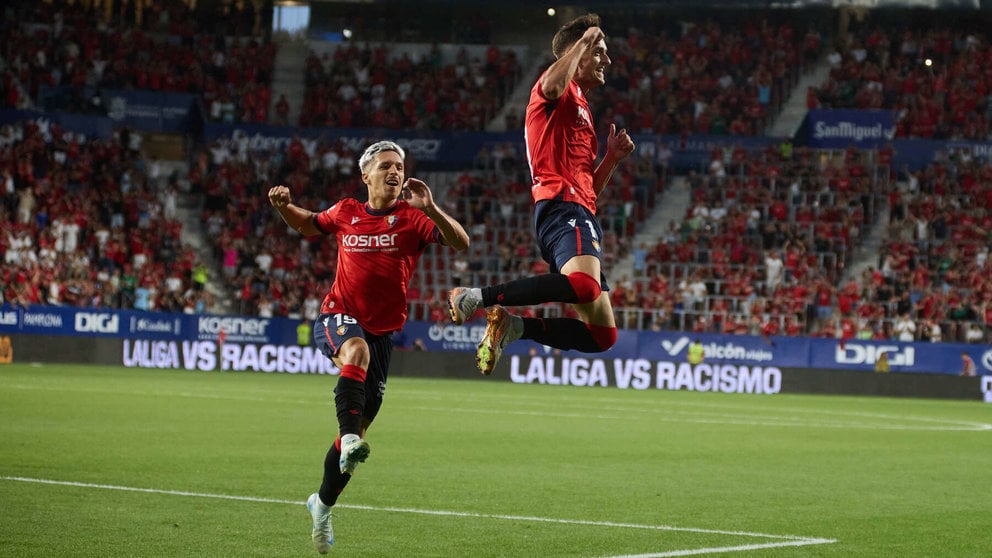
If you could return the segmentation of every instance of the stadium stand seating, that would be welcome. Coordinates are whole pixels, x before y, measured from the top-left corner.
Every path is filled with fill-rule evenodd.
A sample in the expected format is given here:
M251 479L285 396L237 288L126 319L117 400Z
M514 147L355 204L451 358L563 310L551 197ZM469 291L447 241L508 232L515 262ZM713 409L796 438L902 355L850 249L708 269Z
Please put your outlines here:
M876 154L851 150L840 152L816 152L803 148L788 150L768 148L763 153L747 157L740 148L729 145L713 152L709 173L689 175L692 202L681 223L671 223L666 234L652 246L644 246L645 272L620 293L614 293L620 314L632 314L624 320L645 327L664 327L650 311L662 312L672 328L733 332L746 327L741 324L759 317L767 332L781 332L791 325L795 332L811 333L817 326L817 316L807 310L807 299L816 294L812 285L834 288L850 260L853 249L876 219L883 192L890 188L889 169L875 161Z
M957 151L915 172L892 169L893 149L814 151L800 146L747 153L733 139L762 133L802 74L832 49L830 79L808 95L809 106L898 109L900 137L976 139L989 135L984 64L991 48L985 35L966 26L940 23L927 32L907 31L889 23L857 25L843 41L802 17L689 17L666 21L621 14L608 20L613 67L607 85L589 95L600 127L615 123L636 133L727 135L726 143L712 152L708 166L686 176L692 202L684 215L656 239L633 245L673 178L655 162L638 154L623 163L599 201L606 266L632 254L644 264L612 282L612 299L621 327L747 334L899 339L907 319L917 325L912 339L988 343L992 312L992 280L988 262L992 164ZM128 140L78 142L58 129L21 123L0 128L2 302L202 312L213 306L197 272L198 255L180 240L183 226L175 217L175 178L162 177L156 161L131 150ZM0 102L7 108L53 100L52 91L69 92L60 108L94 111L88 95L102 86L199 93L210 119L232 122L265 121L276 46L253 33L254 13L232 13L221 27L207 25L181 1L150 4L147 12L104 20L79 4L17 2L6 10L0 36ZM286 184L302 206L321 208L344 196L364 197L354 151L344 143L322 140L309 147L297 137L284 148L252 152L232 141L195 148L185 180L202 200L199 229L184 232L203 236L231 293L232 310L247 314L312 318L335 272L336 246L332 240L288 234L265 200L269 184ZM307 87L300 125L482 131L517 88L530 86L529 68L512 48L478 43L448 59L441 55L411 57L385 40L311 52L304 67ZM489 284L547 271L532 238L528 169L519 142L488 144L463 171L428 173L438 200L467 226L474 244L466 254L428 248L409 289L411 319L446 321L445 295L452 286ZM856 278L846 272L868 232L878 225L885 231L878 263ZM574 316L568 304L549 304L521 310L531 316Z
M638 133L760 135L777 112L806 64L812 64L819 56L823 40L814 26L803 34L796 29L798 18L733 13L681 19L661 10L653 16L633 13L625 17L611 16L605 23L609 31L612 66L606 86L590 93L590 103L595 112L595 121L607 127L611 121Z
M148 161L122 143L98 141L81 143L67 137L56 124L46 131L32 124L4 125L0 153L0 175L4 180L0 219L0 252L3 258L1 300L19 305L46 304L202 313L211 303L195 252L181 241L182 224L176 219L176 184L158 173L156 161Z
M96 8L86 8L83 3L63 4L40 2L17 2L11 7L0 35L0 53L9 68L4 72L5 106L17 107L20 100L11 81L15 79L44 110L63 110L106 114L107 108L101 105L99 92L102 88L194 93L201 96L206 116L212 120L228 122L267 122L271 95L270 88L275 57L275 45L252 35L246 19L255 19L250 13L225 14L221 19L228 25L215 26L213 20L205 21L182 1L150 2L141 18L116 18L108 22L103 20Z
M908 25L903 17L874 24L866 24L856 29L844 40L838 41L837 48L828 58L831 68L829 80L809 92L809 107L872 109L889 109L897 112L896 137L930 138L985 139L990 131L990 117L987 99L992 84L985 70L992 48L984 29L976 28L976 22L957 21L951 26L938 20L925 26Z
M306 90L299 125L304 126L399 128L442 130L481 131L497 113L520 78L522 69L515 50L491 45L486 48L483 57L470 55L467 46L462 46L453 60L446 60L438 46L411 58L409 48L380 44L374 45L349 43L319 54L312 49L306 61Z

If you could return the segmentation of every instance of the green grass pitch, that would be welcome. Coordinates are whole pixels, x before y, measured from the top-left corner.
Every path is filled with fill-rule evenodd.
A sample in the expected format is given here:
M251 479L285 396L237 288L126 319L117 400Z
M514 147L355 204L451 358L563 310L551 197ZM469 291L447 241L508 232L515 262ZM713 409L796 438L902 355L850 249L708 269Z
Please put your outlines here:
M343 557L650 557L704 555L736 557L992 557L992 406L977 402L791 395L762 396L517 385L467 372L464 380L392 378L381 414L367 436L373 451L341 498L334 514L335 545L330 554ZM309 540L310 521L303 502L319 485L323 457L335 429L331 399L335 376L142 370L92 366L11 364L0 366L0 557L237 556L316 556Z

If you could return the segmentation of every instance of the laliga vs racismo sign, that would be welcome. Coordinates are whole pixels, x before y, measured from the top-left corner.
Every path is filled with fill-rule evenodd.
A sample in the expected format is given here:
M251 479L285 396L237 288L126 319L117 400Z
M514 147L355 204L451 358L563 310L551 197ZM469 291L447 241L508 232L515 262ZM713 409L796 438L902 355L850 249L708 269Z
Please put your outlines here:
M510 379L515 383L532 383L556 385L592 386L644 390L650 389L700 391L729 393L774 394L781 392L782 374L779 368L729 364L696 364L650 361L646 359L606 359L578 357L574 358L551 356L527 356L513 355L510 360Z
M210 341L190 341L124 340L122 362L125 367L136 368L205 370L273 372L296 374L338 374L338 368L315 347L288 346L268 344L242 344L228 343L220 344Z

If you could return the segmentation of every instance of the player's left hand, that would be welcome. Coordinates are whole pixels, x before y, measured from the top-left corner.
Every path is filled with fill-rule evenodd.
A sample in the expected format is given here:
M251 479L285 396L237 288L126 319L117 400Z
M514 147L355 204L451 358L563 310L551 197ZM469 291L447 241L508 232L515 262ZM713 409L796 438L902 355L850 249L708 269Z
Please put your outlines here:
M609 136L607 140L607 151L613 153L618 160L626 157L633 152L635 145L625 128L617 132L615 124L611 123L610 128Z
M402 196L412 207L423 210L427 209L434 206L433 198L430 189L425 182L415 178L408 178L405 182L402 189Z

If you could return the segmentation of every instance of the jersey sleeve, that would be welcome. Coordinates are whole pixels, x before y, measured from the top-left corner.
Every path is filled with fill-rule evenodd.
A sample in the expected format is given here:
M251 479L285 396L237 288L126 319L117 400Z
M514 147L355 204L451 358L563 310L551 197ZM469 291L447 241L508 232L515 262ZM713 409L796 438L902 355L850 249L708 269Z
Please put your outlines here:
M536 82L533 91L538 99L543 102L552 104L556 103L557 99L549 99L543 91L542 83L547 71L545 70L540 76Z
M336 221L341 205L339 202L329 208L313 216L313 222L316 228L324 234L329 235L334 234L338 229Z
M409 213L413 216L411 220L421 240L421 250L429 244L435 243L439 244L443 243L443 239L441 235L440 230L434 222L421 211L408 206Z

